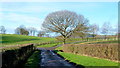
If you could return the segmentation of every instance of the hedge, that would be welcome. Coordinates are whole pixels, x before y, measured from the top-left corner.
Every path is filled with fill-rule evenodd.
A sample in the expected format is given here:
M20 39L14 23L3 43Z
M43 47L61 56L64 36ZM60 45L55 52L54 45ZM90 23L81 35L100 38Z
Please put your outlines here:
M9 50L5 50L7 51L2 52L2 68L20 68L23 64L25 61L30 55L34 50L35 49L33 45L34 44L29 44L28 46L24 46L17 49Z
M116 43L114 44L69 44L63 45L63 51L66 52L70 52L71 53L84 55L96 57L110 59L111 60L115 60L120 61L120 58L117 56L120 54L118 54L120 51L120 49L118 49L118 44Z

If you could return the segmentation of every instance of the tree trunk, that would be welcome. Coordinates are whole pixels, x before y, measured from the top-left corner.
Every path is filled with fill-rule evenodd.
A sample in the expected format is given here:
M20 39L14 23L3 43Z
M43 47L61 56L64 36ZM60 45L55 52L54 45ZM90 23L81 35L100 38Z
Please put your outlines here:
M66 39L64 39L63 41L64 45L66 43Z
M64 36L63 43L66 44L66 38Z

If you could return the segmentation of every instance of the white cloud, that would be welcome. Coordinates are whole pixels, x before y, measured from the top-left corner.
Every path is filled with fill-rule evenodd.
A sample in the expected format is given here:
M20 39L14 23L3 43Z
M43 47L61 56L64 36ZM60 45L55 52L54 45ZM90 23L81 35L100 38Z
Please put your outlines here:
M8 20L11 21L18 23L23 22L23 23L34 24L34 23L38 24L43 22L43 19L38 18L36 17L24 15L13 13L8 13L8 14L3 16L2 14L2 16L3 18Z

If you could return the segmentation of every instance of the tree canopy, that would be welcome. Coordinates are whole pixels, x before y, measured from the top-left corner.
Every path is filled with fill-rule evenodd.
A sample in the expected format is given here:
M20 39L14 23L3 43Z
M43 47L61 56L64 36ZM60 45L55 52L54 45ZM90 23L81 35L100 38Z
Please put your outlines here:
M85 19L83 15L79 15L74 12L66 10L62 10L64 11L59 11L53 12L47 15L47 18L46 16L45 20L42 25L43 25L43 26L46 30L58 33L60 33L64 40L63 42L65 43L66 39L70 37L72 34L76 32L83 33L86 31L87 27L88 20L86 18Z

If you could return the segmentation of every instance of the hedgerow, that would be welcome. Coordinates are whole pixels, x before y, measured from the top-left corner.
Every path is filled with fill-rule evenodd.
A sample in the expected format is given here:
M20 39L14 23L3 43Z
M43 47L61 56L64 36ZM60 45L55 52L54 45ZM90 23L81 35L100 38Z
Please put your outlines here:
M69 44L63 45L63 50L64 52L68 52L76 54L86 55L95 57L104 58L112 60L116 60L119 61L120 59L118 58L118 54L120 51L118 48L118 44L116 43L114 44Z

